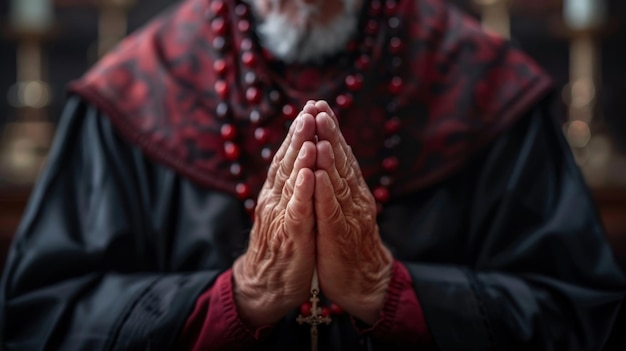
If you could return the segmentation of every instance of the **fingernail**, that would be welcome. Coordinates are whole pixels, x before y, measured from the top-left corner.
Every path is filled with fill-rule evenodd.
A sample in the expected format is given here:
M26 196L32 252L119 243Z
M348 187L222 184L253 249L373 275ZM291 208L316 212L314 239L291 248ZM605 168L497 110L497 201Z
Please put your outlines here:
M299 153L299 158L304 158L306 155L306 149L304 148L302 148Z
M304 177L302 173L299 173L297 179L296 184L297 186L301 186L302 185L304 181Z
M331 129L335 129L335 124L332 118L326 113L327 119L327 123L329 128Z
M304 124L301 117L298 117L296 120L296 131L301 132L304 126Z

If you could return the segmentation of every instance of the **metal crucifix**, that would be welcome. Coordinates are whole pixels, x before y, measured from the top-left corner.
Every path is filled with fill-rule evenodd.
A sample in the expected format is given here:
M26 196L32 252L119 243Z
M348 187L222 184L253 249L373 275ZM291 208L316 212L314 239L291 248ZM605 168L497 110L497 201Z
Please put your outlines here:
M310 315L307 316L299 315L296 320L300 324L309 324L311 327L310 331L311 337L311 351L318 351L318 325L323 324L330 324L332 320L329 315L325 316L321 315L322 309L318 305L320 301L319 297L320 290L318 281L317 270L314 269L311 285L311 296L309 300L311 303L311 310Z

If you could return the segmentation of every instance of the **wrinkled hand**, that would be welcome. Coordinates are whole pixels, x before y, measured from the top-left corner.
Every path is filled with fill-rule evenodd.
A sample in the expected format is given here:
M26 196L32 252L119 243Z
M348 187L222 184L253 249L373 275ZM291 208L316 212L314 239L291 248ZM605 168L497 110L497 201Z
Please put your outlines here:
M315 264L315 246L313 197L315 185L313 169L316 161L315 134L314 105L309 103L294 122L281 146L277 152L269 169L267 178L258 198L254 223L247 252L236 261L233 267L234 289L234 296L241 318L253 326L259 326L277 321L308 298L310 289L310 284Z
M316 245L317 249L317 265L321 289L325 296L352 315L370 324L377 320L383 306L392 268L392 256L380 239L376 218L376 203L362 175L356 159L340 131L337 119L326 102L316 102L316 107L319 112L315 119L318 141L316 145L317 155L316 161L314 202L317 231Z

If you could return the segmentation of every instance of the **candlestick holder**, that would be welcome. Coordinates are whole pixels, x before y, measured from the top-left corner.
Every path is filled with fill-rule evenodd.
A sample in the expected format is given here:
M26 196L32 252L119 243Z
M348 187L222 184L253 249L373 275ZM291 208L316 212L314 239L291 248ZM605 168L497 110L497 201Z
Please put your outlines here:
M96 46L96 59L100 58L109 51L121 40L127 35L128 29L128 13L132 7L136 4L137 0L100 0L98 3L99 18L98 23L98 38Z
M606 20L601 21L596 18L586 20L582 17L573 22L573 14L565 12L565 18L562 25L561 34L570 41L569 62L569 80L563 90L563 97L567 110L567 120L563 127L566 136L576 161L587 181L592 187L625 186L626 182L623 178L621 169L626 168L626 159L618 153L608 132L604 120L601 116L600 102L602 97L602 82L603 72L601 64L602 49L600 45L602 38L611 32L611 22Z
M474 0L474 4L478 6L481 14L481 21L484 28L496 33L504 38L510 38L510 23L509 0Z
M14 106L15 116L14 121L6 125L1 135L0 142L0 178L11 184L29 184L35 181L47 155L54 131L54 127L48 118L47 113L52 97L51 89L47 81L46 57L43 44L55 35L54 26L45 30L41 28L31 29L18 26L5 29L8 37L16 41L17 45L16 56L17 67L16 72L16 82L9 90L9 105Z

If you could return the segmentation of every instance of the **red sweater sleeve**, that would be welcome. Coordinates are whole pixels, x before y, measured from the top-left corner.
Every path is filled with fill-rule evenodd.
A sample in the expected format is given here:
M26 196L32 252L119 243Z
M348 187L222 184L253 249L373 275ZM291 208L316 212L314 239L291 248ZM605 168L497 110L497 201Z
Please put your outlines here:
M194 309L187 320L179 339L179 348L183 350L240 350L252 346L266 334L272 328L262 327L253 331L246 326L239 317L233 295L232 270L228 270L220 275L213 286L208 289L198 298Z
M179 342L181 349L194 351L219 349L231 350L248 348L267 334L271 327L262 327L252 332L239 318L233 296L232 271L230 270L220 275L214 285L203 293L198 299L195 307L184 327ZM398 345L422 345L431 341L431 337L426 324L421 307L412 285L412 280L406 267L402 263L395 261L385 303L379 320L372 326L366 329L356 328L362 333L370 333L380 341Z
M390 281L384 306L379 320L370 327L365 329L358 327L355 321L355 327L362 333L371 333L376 339L386 343L397 345L422 345L430 343L432 340L423 313L422 309L412 284L412 279L406 267L400 261L395 261L392 272L392 276Z

